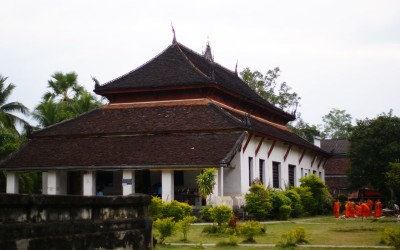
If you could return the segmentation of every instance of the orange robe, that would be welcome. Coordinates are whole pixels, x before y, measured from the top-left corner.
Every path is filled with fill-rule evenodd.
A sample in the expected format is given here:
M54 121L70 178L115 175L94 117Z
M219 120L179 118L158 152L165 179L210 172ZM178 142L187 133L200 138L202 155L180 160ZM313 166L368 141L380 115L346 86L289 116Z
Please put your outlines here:
M378 218L382 216L382 203L379 201L378 200L375 204L375 208L374 215L375 218Z
M350 211L349 213L350 209L350 204L349 206L350 202L348 200L345 205L345 217L350 217Z
M354 202L350 202L349 215L349 217L355 217L355 203Z
M362 216L361 209L361 205L356 205L355 207L356 211L356 215L357 217L361 217Z
M368 203L364 203L361 205L362 215L362 216L366 218L369 217L370 213L370 210L368 205L366 204Z
M340 214L340 204L341 206L340 202L336 201L337 202L334 202L333 210L335 218L338 218Z

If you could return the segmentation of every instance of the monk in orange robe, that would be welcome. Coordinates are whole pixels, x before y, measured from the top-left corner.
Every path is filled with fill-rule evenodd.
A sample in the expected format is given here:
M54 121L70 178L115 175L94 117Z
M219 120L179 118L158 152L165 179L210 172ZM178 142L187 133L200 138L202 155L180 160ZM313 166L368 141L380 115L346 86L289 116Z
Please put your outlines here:
M362 217L363 217L367 218L370 214L370 210L368 204L366 203L362 203L361 205Z
M350 217L350 201L347 201L345 205L345 217Z
M355 217L355 204L352 200L349 204L349 217Z
M378 218L382 216L382 204L378 199L375 204L375 208L374 215L375 218Z
M338 218L340 215L340 207L341 203L339 201L335 201L337 202L334 202L333 210L335 218Z
M355 206L356 214L357 217L361 217L362 216L361 207L360 203Z

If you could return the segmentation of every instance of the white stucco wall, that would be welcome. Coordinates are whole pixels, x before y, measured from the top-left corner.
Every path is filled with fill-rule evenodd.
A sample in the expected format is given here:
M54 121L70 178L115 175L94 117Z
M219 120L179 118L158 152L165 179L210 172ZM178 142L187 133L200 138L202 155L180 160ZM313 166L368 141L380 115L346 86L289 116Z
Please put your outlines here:
M280 163L279 182L280 188L284 189L289 183L289 165L295 165L294 180L295 187L300 185L299 179L316 171L316 175L321 177L324 182L324 172L323 165L324 161L318 156L313 160L315 153L308 150L307 149L300 163L299 162L303 152L303 148L292 144L285 160L285 158L289 145L278 141L277 140L268 158L268 153L274 141L270 139L264 138L256 154L256 151L262 138L257 136L252 135L250 140L246 147L245 146L247 138L243 141L242 150L235 155L231 163L231 167L224 170L224 195L228 195L232 196L245 194L249 188L249 157L253 157L252 178L253 180L260 177L260 173L259 169L260 159L264 160L265 168L263 177L264 185L273 187L273 162L277 162ZM303 167L303 176L301 176L301 170ZM318 165L321 161L321 163L318 169Z

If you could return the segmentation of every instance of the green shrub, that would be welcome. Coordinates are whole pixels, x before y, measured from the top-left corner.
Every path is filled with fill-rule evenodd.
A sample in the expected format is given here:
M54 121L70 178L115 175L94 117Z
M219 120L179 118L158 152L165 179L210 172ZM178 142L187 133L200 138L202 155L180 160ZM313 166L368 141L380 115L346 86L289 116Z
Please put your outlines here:
M309 187L297 187L295 188L294 188L299 195L300 195L302 204L304 209L305 215L316 215L318 210L318 202L313 197L313 195Z
M181 231L183 234L183 241L187 241L187 234L190 228L191 224L192 223L198 219L194 216L187 216L178 222L178 227Z
M262 184L255 184L250 187L249 191L245 196L246 203L245 208L246 212L247 212L253 216L254 216L254 219L259 220L265 220L268 216L272 208L272 204L270 198L269 193L266 189Z
M162 213L164 205L162 199L156 196L153 196L149 205L148 208L149 217L150 217L154 220L158 219L163 217L163 213Z
M291 201L291 209L292 207L291 217L296 218L300 217L302 216L304 212L304 208L302 204L301 197L298 193L294 188L292 188L290 189L285 191L284 193Z
M255 242L254 237L256 235L261 234L264 230L264 226L260 223L256 221L247 221L243 223L238 225L238 230L239 234L245 238L244 241L245 242Z
M237 246L238 244L238 238L234 235L232 235L230 236L228 241L221 241L216 244L217 247L232 246Z
M177 225L173 218L172 217L168 217L170 218L158 219L154 222L154 227L159 233L160 234L159 241L160 244L164 244L165 239L170 236L171 236L175 233L177 229Z
M204 226L202 231L203 233L212 234L217 234L219 231L217 226L215 225L207 225L205 226Z
M279 218L282 220L288 220L290 216L292 210L290 206L286 205L282 205L279 209Z
M200 219L206 222L211 222L213 221L211 217L210 210L213 207L211 206L204 206L200 211Z
M301 185L299 186L303 187L307 187L311 193L314 201L312 210L309 212L313 215L330 213L332 211L333 199L333 198L330 193L327 186L323 183L321 179L314 174L313 174L306 177L300 178ZM305 204L303 203L304 207L306 208Z
M221 205L219 206L213 207L210 211L211 217L216 224L217 222L218 226L221 226L223 224L228 223L233 216L233 209L225 205Z
M281 247L292 247L297 245L295 244L305 243L309 242L305 239L306 235L305 229L301 227L298 227L287 233L282 234L281 239L278 243L277 245Z
M382 242L390 246L394 246L396 250L400 249L400 229L392 229L386 228L383 233L382 240Z
M175 200L172 201L163 203L163 206L162 211L163 217L161 218L173 217L176 222L183 219L184 217L189 216L191 215L193 208L189 205L187 203L179 202Z
M276 190L272 190L271 192L270 190L270 195L272 203L272 207L273 207L271 212L272 218L277 219L281 218L280 217L280 208L285 205L290 206L291 204L291 200L286 196L284 191Z

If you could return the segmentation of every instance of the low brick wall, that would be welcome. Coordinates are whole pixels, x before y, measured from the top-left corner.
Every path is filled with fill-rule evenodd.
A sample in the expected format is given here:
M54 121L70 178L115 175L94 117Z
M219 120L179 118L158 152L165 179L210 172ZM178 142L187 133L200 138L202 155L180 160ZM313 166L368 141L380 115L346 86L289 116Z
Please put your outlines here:
M130 196L94 196L90 197L84 196L38 195L0 194L0 249L130 249L152 249L152 221L147 215L147 210L151 197L147 195L137 194Z

